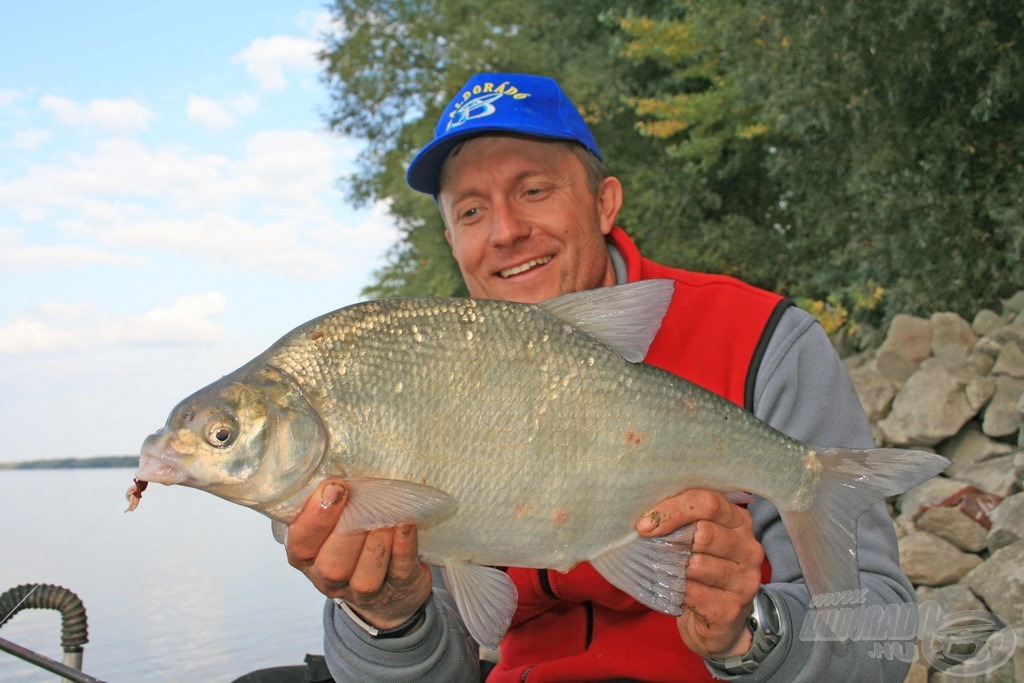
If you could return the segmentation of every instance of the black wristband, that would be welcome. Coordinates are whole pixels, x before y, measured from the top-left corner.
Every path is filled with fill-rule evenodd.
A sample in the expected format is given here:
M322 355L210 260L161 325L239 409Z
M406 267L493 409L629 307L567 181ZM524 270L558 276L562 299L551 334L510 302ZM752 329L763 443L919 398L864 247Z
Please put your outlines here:
M409 619L395 627L384 629L380 629L369 624L359 615L341 598L334 598L334 602L344 611L353 622L375 639L385 639L401 637L413 631L426 619L426 605L430 600L425 601Z
M405 635L411 632L421 624L425 620L426 612L426 601L407 621L395 627L389 629L379 630L372 637L379 639L397 638Z

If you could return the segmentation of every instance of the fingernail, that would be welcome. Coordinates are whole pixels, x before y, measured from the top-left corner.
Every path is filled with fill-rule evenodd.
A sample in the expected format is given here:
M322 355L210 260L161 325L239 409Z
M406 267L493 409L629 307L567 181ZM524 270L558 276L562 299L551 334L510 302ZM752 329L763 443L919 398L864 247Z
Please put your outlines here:
M657 511L652 511L642 518L637 525L639 531L644 532L650 532L655 530L661 523L661 514Z
M412 531L412 526L407 525L403 525L396 529L396 536L401 539L406 539L411 535Z
M341 502L346 493L346 488L338 484L329 484L322 490L320 505L322 509L327 509Z

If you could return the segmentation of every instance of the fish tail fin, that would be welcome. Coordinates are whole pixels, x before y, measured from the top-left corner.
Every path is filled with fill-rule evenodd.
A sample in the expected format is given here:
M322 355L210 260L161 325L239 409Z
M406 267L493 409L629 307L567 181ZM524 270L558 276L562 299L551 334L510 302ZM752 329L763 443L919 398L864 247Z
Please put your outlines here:
M821 448L814 451L822 466L819 482L810 505L800 510L791 509L779 511L794 547L814 604L818 604L828 596L833 599L856 598L859 594L860 586L856 550L856 529L858 517L871 506L889 496L902 493L938 474L948 466L949 460L933 453L896 449L867 449Z

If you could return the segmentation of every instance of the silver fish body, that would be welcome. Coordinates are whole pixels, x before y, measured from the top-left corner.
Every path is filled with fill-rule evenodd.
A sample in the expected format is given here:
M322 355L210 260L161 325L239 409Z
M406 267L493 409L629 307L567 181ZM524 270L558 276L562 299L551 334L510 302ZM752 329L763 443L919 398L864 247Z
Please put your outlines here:
M633 525L657 502L689 488L752 492L775 503L790 531L812 593L857 589L854 522L860 511L941 471L945 464L938 456L901 451L815 449L780 433L737 406L681 378L636 361L644 355L672 296L672 282L653 281L572 295L539 305L467 299L399 299L370 302L342 309L301 326L245 366L186 399L173 410L166 427L145 442L138 479L191 485L255 508L282 522L291 521L317 483L330 474L347 478L351 492L341 523L347 532L411 522L420 523L420 549L425 561L443 566L469 628L480 641L493 646L507 627L516 596L490 566L546 567L564 570L588 559L610 581L655 609L678 614L684 583L685 538L639 539ZM494 591L502 607L479 607L471 594Z

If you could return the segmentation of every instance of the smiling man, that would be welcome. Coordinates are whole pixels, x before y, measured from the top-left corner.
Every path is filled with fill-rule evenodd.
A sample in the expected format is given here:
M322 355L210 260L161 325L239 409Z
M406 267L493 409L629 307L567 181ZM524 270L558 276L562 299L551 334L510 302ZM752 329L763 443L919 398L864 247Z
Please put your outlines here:
M713 676L751 680L903 680L908 664L870 656L873 641L847 642L799 637L811 602L790 540L773 505L758 498L746 508L713 491L691 489L661 503L636 524L641 535L663 535L692 522L696 526L682 617L650 611L607 583L586 563L566 573L532 569L507 568L519 591L519 607L501 647L501 661L493 671L481 670L475 644L466 633L444 585L419 561L415 526L344 536L332 533L347 496L343 483L333 480L322 485L290 528L287 541L288 560L330 598L325 609L325 655L335 679L381 680L500 681L621 680L710 681ZM623 202L621 183L606 174L596 141L573 105L551 78L514 74L481 74L471 78L444 110L433 140L412 160L407 177L412 188L434 196L446 224L446 237L472 297L538 302L567 293L650 278L672 278L676 295L645 361L695 382L743 406L788 435L822 446L871 447L871 432L851 384L819 324L779 296L729 278L669 268L646 259L615 221ZM913 602L912 587L899 569L893 527L882 503L862 514L858 528L860 578L866 606Z

